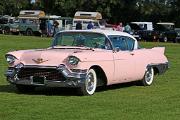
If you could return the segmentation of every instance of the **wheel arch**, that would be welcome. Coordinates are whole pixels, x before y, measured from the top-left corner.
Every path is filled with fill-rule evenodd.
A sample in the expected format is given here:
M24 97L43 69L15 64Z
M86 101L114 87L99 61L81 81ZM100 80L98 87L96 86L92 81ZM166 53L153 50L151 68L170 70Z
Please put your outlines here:
M9 26L5 26L3 29L4 33L6 34L10 34L11 30L10 32L10 27Z
M148 67L152 67L154 71L154 75L160 75L164 73L168 68L168 63L161 63L159 64L153 64L146 66Z
M94 69L96 73L97 77L97 86L102 86L107 85L107 78L104 71L101 67L97 65L94 65L90 67L90 69Z
M26 28L25 32L26 31L27 32L29 30L33 31L32 28L28 28L30 27Z
M9 26L5 26L4 29L10 29L10 27Z
M159 71L158 67L154 66L152 66L154 71L154 75L160 74L159 73Z
M31 32L30 36L32 36L34 33L33 29L28 27L25 32L26 35L29 35L28 31L29 32L30 31Z

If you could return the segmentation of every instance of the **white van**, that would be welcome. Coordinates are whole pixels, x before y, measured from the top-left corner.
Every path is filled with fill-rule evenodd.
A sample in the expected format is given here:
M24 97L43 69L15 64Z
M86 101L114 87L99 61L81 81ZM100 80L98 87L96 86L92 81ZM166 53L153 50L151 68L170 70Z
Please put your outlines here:
M73 29L75 29L77 23L80 22L82 25L82 29L87 29L87 26L90 21L92 22L95 28L99 28L102 26L99 24L99 20L103 19L102 18L102 17L101 13L97 12L89 12L77 11L74 16L73 21Z
M131 22L132 24L136 24L143 30L153 30L153 23L151 22Z

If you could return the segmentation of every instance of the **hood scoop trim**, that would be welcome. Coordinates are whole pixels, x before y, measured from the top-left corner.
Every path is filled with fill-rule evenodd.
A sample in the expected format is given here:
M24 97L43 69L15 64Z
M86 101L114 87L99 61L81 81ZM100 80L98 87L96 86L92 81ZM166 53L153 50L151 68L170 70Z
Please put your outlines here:
M42 58L38 58L36 59L32 59L36 64L40 64L48 61L49 60L45 60Z

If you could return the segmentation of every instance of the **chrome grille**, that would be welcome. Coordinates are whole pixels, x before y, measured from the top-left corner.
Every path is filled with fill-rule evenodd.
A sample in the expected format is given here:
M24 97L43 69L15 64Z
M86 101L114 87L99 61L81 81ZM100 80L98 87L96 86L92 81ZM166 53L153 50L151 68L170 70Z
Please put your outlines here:
M60 81L64 81L65 79L65 78L59 71L55 69L45 68L21 68L21 69L18 73L18 78L21 79L30 79L31 76L35 76L38 77L36 76L42 77L46 77L46 80Z

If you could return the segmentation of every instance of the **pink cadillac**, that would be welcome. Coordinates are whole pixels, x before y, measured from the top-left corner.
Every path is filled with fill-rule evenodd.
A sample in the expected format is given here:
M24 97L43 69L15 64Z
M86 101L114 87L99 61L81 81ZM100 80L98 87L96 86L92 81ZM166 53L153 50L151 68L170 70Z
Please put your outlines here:
M96 89L96 87L101 86L134 81L141 81L142 85L147 86L151 85L155 74L159 74L163 73L167 70L168 66L168 61L164 54L165 48L163 47L155 47L151 49L144 49L139 48L137 40L132 36L126 33L117 31L101 30L74 30L72 31L63 31L56 34L53 40L52 46L46 49L24 50L10 52L5 55L9 66L7 71L5 74L9 82L16 85L17 89L22 92L32 90L36 87L40 86L59 87L76 87L81 95L93 95Z

